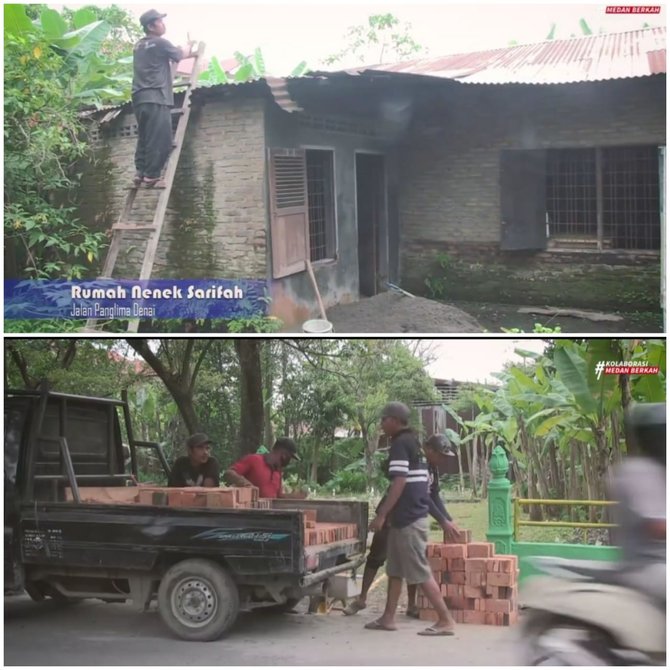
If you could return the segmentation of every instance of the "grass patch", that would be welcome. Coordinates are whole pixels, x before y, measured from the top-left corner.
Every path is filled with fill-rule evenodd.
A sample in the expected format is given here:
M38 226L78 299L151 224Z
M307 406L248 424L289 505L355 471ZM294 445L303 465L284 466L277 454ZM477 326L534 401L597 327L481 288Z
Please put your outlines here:
M471 530L473 541L486 541L486 534L488 530L488 505L486 500L471 503L446 502L447 509L456 523L461 528ZM518 540L526 542L567 543L574 542L575 530L570 528L536 527L520 527ZM442 531L431 516L431 528L430 539L434 542L442 542ZM528 519L528 515L522 515L522 519Z

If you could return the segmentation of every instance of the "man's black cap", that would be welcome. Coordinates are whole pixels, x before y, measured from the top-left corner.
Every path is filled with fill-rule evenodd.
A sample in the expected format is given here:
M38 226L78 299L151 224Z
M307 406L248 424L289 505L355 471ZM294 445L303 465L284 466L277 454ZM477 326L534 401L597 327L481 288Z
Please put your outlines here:
M278 438L273 446L273 449L278 449L280 448L286 450L291 456L294 460L301 461L297 453L297 447L295 443L292 439L284 437Z
M408 423L411 415L411 412L408 406L400 402L394 401L386 404L381 412L382 419L386 417L394 418L404 423Z
M202 433L195 433L188 438L186 443L189 450L190 449L199 446L212 443L206 434Z
M168 15L161 13L154 9L150 9L144 13L140 17L140 24L144 27L159 19L162 19Z

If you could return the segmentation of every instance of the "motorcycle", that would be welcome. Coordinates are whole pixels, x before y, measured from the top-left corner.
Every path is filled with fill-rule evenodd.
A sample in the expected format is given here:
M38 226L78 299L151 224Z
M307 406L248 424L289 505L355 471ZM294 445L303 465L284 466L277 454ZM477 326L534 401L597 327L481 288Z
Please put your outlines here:
M635 589L619 583L620 567L616 564L593 561L582 561L543 557L531 559L533 565L545 574L527 579L522 598L526 611L522 621L522 643L524 647L525 664L534 666L665 665L666 628L665 619L665 604L655 600Z

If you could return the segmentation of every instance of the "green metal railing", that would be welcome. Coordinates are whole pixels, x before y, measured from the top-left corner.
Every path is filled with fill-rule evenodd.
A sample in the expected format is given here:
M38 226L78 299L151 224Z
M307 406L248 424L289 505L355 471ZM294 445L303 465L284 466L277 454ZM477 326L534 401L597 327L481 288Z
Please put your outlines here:
M513 537L514 541L518 541L519 527L524 526L566 527L575 528L580 528L584 529L584 536L586 541L588 528L612 528L617 527L617 524L598 522L543 521L529 521L521 519L521 505L543 505L548 506L561 505L566 506L571 505L594 506L606 507L617 504L615 501L592 501L537 499L530 499L514 498L513 503Z

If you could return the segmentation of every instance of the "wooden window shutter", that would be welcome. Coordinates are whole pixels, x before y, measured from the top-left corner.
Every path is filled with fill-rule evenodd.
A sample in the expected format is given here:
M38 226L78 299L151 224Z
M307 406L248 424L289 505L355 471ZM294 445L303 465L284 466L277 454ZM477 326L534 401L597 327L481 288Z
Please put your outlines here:
M306 261L309 257L309 232L306 163L305 151L297 149L270 149L271 238L272 252L272 274L275 279L306 271Z

